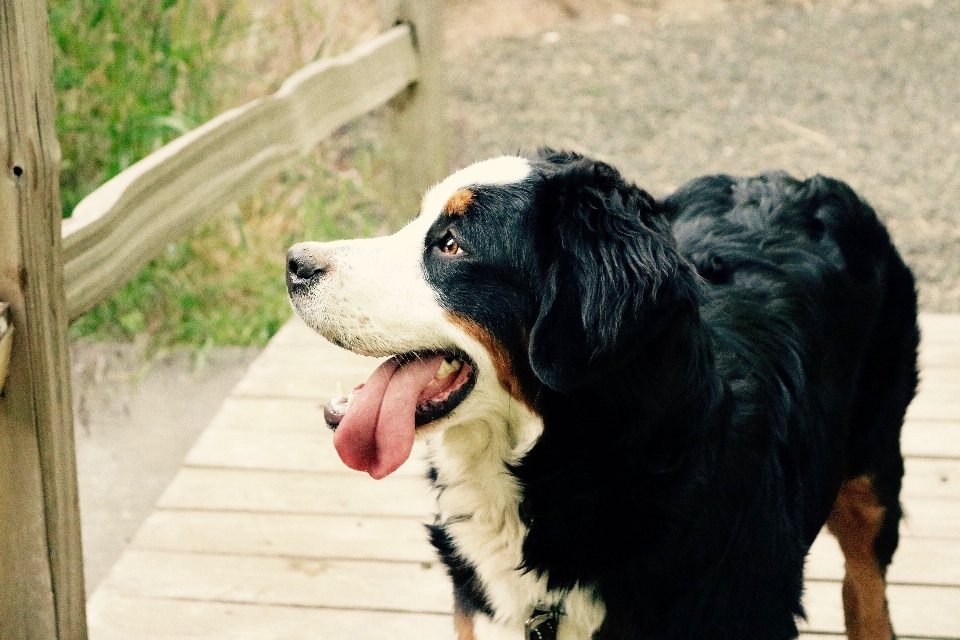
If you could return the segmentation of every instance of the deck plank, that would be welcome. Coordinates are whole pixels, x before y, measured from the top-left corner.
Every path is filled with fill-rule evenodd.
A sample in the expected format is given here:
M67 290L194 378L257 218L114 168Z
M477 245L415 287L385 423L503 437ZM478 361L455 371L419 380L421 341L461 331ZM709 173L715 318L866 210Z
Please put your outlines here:
M945 538L953 540L960 539L960 501L950 499L913 497L903 501L905 515L901 527L901 536L929 538Z
M452 612L452 592L444 569L439 562L388 562L272 557L201 553L189 553L127 549L104 581L104 588L126 596L188 600L413 612L442 614Z
M906 417L907 421L920 420L937 420L955 422L960 421L960 400L954 400L947 398L934 400L926 398L922 398L918 396L917 400L909 406Z
M960 585L960 540L949 540L929 538L903 537L888 572L888 580L892 584L935 585ZM838 544L832 536L824 531L816 540L807 559L805 575L808 579L841 581L844 575L844 560Z
M909 500L916 498L941 498L960 499L960 459L928 458L907 457L905 461L905 475L901 495L902 499Z
M392 475L380 481L376 481L361 473L325 473L267 470L183 467L160 498L158 507L166 509L205 509L210 510L357 515L411 517L424 517L432 512L433 506L427 483L417 476Z
M902 431L901 446L903 453L908 456L947 457L960 459L960 420L951 421L938 419L930 420L911 419L906 422ZM957 391L960 393L960 384Z
M960 343L960 314L944 314L920 313L918 318L922 340L925 344L942 341L953 343ZM307 326L292 328L292 331L310 331Z
M259 358L253 362L248 372L235 389L235 395L247 397L283 397L328 399L338 394L337 384L348 390L365 381L377 366L380 361L348 353L328 344L324 349L313 348L309 349L281 348L274 350L269 358Z
M425 528L419 520L408 518L377 518L346 516L157 510L149 517L131 542L132 550L172 551L199 554L261 555L275 557L296 557L310 559L364 559L430 563L438 561L430 545L424 544Z
M332 444L332 433L326 429L318 429L314 431L264 431L209 428L200 437L184 461L187 466L339 473L355 473L346 468L339 458ZM427 471L423 460L425 453L422 443L416 443L411 457L394 474L422 476Z
M433 515L420 447L399 472L379 482L345 468L337 457L322 417L322 404L338 390L360 383L377 365L378 360L360 357L330 345L296 320L286 324L235 389L198 441L152 513L88 604L91 640L306 639L318 638L452 640L451 588L422 531ZM902 542L889 573L891 611L900 638L960 638L960 316L922 315L923 382L902 433L906 472L903 497L907 517L901 528ZM810 615L802 639L843 638L840 593L844 562L835 541L825 533L816 541L807 563L806 603Z
M296 398L246 397L233 395L228 397L209 425L209 429L267 429L273 432L290 430L312 432L320 430L327 430L323 416L323 402L313 398L300 399Z
M960 360L960 343L950 343L942 342L923 346L921 351L919 361L922 369L932 373L934 370L942 368L955 368Z
M207 601L131 597L100 587L88 603L88 618L91 640L331 640L454 640L453 626L449 615L388 612L364 609L358 610L232 603L215 600Z

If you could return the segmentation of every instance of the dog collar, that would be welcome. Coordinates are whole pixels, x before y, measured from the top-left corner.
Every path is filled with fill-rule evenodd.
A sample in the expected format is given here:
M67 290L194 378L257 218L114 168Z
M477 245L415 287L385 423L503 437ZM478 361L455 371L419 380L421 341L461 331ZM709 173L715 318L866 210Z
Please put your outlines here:
M536 608L527 620L525 624L525 640L556 640L559 621L559 613L557 609L544 609Z

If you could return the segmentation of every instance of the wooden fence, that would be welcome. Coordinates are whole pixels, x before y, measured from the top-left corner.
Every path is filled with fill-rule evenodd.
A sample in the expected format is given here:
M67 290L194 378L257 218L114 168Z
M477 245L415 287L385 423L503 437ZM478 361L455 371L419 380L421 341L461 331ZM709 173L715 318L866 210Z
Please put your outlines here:
M71 218L61 222L58 185L60 152L56 138L51 49L46 4L41 0L4 0L0 5L0 150L0 308L0 368L10 371L5 387L0 374L0 636L5 640L86 639L85 609L66 324L113 293L170 242L186 234L194 225L242 196L345 123L381 105L388 104L384 149L392 178L391 200L404 210L415 212L423 189L443 177L445 144L441 15L441 0L380 0L383 35L341 56L313 63L290 77L276 94L229 111L167 145L101 186L78 205ZM9 348L9 367L2 355Z

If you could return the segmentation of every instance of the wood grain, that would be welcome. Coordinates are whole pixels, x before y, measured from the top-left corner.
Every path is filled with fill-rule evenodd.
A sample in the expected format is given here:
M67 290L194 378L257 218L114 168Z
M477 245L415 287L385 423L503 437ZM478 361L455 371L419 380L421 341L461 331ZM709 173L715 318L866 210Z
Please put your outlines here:
M452 591L445 571L439 563L403 562L384 562L250 556L227 554L198 554L136 550L130 549L125 552L103 582L103 587L128 596L266 604L434 613L450 613L452 609Z
M453 624L449 614L436 614L387 612L378 610L317 608L208 601L192 601L158 598L141 598L125 596L109 589L99 589L90 602L91 637L97 640L254 640L379 640L392 639L454 640Z
M960 460L933 458L906 458L905 463L906 471L901 496L903 500L908 501L917 498L947 498L960 500Z
M165 509L216 510L273 513L364 515L380 517L386 516L423 519L434 511L434 502L429 493L428 484L422 477L395 474L377 482L365 474L348 470L337 473L323 473L217 468L184 467L177 475L160 498L158 506Z
M409 26L399 26L342 56L313 63L290 77L276 93L225 113L181 137L128 168L82 200L63 226L64 268L68 316L75 318L115 291L170 242L178 238L202 220L255 189L257 185L340 126L382 104L418 78L418 61Z
M425 541L425 529L420 519L297 514L159 510L149 517L130 544L131 548L142 550L316 559L334 559L373 560L431 563L438 562L435 552Z
M901 448L904 456L919 456L923 457L960 459L960 420L914 419L906 422L903 428L901 436ZM958 384L958 393L960 393L960 384Z
M391 181L389 198L395 209L397 223L408 220L418 213L424 191L445 177L448 168L446 164L447 132L445 113L445 67L443 59L443 3L438 0L380 0L381 25L385 30L401 23L411 25L420 62L420 72L418 81L391 100L386 116L387 124L383 144L383 151L390 166Z
M0 4L0 178L0 298L10 304L9 315L17 333L11 349L10 376L0 397L0 637L6 640L86 639L85 609L65 311L60 250L61 205L59 195L60 150L56 138L51 48L46 3L33 0L6 0Z

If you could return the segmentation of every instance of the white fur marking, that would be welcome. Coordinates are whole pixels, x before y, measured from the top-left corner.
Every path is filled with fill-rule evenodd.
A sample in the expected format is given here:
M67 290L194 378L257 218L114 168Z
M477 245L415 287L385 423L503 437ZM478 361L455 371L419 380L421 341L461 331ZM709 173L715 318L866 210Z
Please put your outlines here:
M502 156L471 165L449 176L429 191L424 199L421 217L428 217L431 223L436 219L451 196L458 190L472 186L513 184L521 181L530 175L531 167L526 159L513 156Z

